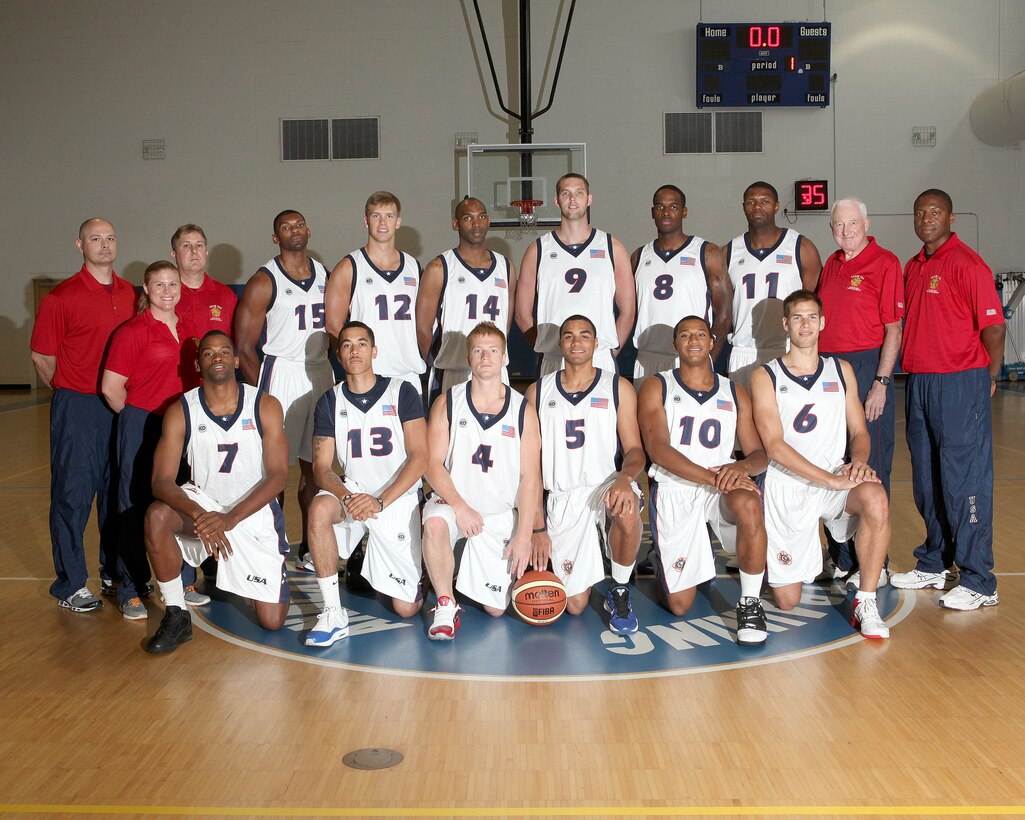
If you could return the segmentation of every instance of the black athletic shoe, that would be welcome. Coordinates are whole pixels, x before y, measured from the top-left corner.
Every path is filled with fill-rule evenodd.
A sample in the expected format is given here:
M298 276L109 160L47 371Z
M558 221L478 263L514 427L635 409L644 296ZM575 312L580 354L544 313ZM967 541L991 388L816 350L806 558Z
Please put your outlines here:
M179 645L191 640L193 636L190 613L177 606L168 606L157 630L144 647L146 652L156 654L173 652Z
M761 602L758 598L748 597L741 599L736 609L737 619L737 632L736 643L741 646L761 646L767 639L767 630L764 612Z

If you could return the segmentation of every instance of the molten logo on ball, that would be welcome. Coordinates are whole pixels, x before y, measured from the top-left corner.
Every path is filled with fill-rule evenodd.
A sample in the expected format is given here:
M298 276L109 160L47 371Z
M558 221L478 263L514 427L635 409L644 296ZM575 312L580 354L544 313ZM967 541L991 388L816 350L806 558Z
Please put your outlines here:
M525 573L512 587L512 604L514 612L524 621L533 625L546 625L554 622L562 615L566 607L566 593L564 587L555 574L545 571L533 571Z

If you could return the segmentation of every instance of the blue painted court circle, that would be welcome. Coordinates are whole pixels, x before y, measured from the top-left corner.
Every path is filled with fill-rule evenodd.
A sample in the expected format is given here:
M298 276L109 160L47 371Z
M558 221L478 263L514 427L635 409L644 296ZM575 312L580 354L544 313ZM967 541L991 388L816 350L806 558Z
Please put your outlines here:
M247 602L214 589L210 606L192 609L195 626L224 640L254 650L294 660L366 672L432 677L496 680L611 679L689 674L777 662L864 641L850 623L854 593L838 583L805 585L800 606L788 612L778 611L763 598L770 637L762 647L738 647L735 642L735 608L739 594L738 577L721 571L715 579L700 586L694 606L683 618L674 616L658 604L656 580L643 578L634 585L633 604L641 627L635 636L618 636L609 631L602 607L608 580L594 587L589 608L578 617L566 615L547 627L530 626L509 613L497 620L465 600L461 628L453 642L438 642L427 639L433 595L418 616L403 621L372 595L353 594L341 586L342 602L350 614L350 637L326 648L306 647L303 642L320 609L320 591L312 574L289 572L292 603L284 628L270 633L257 626ZM878 590L879 611L891 627L905 618L914 607L914 596L888 586Z

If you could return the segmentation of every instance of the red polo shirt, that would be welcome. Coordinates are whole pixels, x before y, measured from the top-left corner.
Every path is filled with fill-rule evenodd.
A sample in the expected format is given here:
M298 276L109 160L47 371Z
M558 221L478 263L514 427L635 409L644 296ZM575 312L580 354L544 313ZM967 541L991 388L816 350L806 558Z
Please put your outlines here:
M176 309L177 313L184 319L192 335L182 346L181 372L184 391L201 385L201 378L195 368L198 352L197 340L211 330L220 330L231 336L233 317L238 298L230 287L205 274L200 288L193 289L182 283L180 301Z
M849 261L841 249L828 258L821 274L817 290L824 306L825 326L819 337L819 349L825 353L849 353L880 348L884 338L884 325L900 321L904 314L904 284L900 264L896 255L878 245L873 237L869 237L867 246Z
M127 404L150 412L162 413L184 392L180 375L181 343L175 339L167 325L155 318L149 308L117 329L112 338L105 368L126 377ZM179 339L184 341L188 338L185 322L179 316L176 329Z
M52 382L52 387L90 394L99 394L101 362L109 340L114 329L135 314L136 293L133 285L115 274L109 291L84 266L78 273L56 286L41 302L30 342L30 350L43 355L56 357L56 369Z
M961 242L955 233L928 258L924 249L906 263L905 270L906 313L902 349L902 366L908 373L948 373L989 366L990 360L979 334L983 328L1004 323L1002 308L991 270L976 252Z

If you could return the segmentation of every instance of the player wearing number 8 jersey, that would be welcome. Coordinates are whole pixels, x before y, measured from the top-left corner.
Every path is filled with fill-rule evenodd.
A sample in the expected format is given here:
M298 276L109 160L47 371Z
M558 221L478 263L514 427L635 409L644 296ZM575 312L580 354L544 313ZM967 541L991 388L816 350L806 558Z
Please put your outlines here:
M800 602L803 579L815 577L823 568L818 526L820 518L839 541L859 532L856 549L862 570L851 622L868 638L887 638L890 632L876 609L876 587L890 538L889 511L885 492L875 472L868 466L870 441L852 367L846 361L818 355L818 338L825 321L819 296L800 289L783 300L784 324L790 344L789 352L756 370L751 378L755 422L769 460L764 487L764 510L768 544L768 577L780 609L790 610ZM850 462L843 463L849 435Z
M419 262L411 255L396 250L396 231L401 225L401 204L395 195L385 191L377 191L366 201L364 223L368 231L368 240L365 246L349 254L335 266L330 277L326 293L327 328L333 339L337 337L342 326L349 320L363 322L371 328L380 344L375 366L377 375L406 380L420 393L421 375L427 370L418 350L416 323L416 303L421 274Z
M777 228L775 216L779 209L778 194L773 186L765 182L755 182L746 189L742 203L749 231L729 242L726 253L733 307L733 329L729 340L732 344L728 372L731 379L747 385L751 374L758 365L784 353L787 345L787 336L782 330L782 300L797 289L815 290L821 268L820 255L811 241L794 230Z

